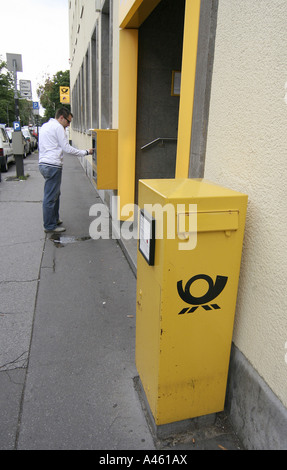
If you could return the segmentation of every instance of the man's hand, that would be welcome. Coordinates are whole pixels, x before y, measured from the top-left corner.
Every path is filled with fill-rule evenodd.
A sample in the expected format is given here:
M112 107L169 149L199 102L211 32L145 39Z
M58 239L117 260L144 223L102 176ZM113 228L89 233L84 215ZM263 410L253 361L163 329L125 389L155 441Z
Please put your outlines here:
M92 155L95 149L89 149L89 154Z

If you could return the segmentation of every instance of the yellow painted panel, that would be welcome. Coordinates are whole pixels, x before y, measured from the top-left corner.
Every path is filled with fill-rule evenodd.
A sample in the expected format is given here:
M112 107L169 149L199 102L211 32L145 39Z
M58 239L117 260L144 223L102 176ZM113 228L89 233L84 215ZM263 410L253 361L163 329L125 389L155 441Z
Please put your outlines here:
M149 278L149 267L142 255L138 260L137 271L139 276L137 298L137 327L141 334L137 336L136 361L139 365L141 373L141 381L151 409L153 414L156 414L159 364L160 330L161 299L160 286L153 276ZM144 282L144 292L141 291L141 287ZM152 299L147 293L152 292Z
M119 0L119 23L121 28L125 28L127 23L132 17L135 13L143 1L144 0Z
M139 28L140 26L160 2L162 0L120 0L119 23L121 28Z
M135 178L136 140L136 125L137 103L137 81L138 59L138 30L124 29L120 31L119 78L119 119L118 142L118 194L120 197L120 205L118 208L118 214L121 214L121 209L125 204L134 204Z
M97 136L97 189L117 189L118 163L118 130L95 129Z
M189 169L190 151L191 135L193 111L195 81L196 73L197 53L199 26L201 0L186 0L183 51L182 66L181 89L179 116L178 141L177 150L176 173L176 178L187 178Z

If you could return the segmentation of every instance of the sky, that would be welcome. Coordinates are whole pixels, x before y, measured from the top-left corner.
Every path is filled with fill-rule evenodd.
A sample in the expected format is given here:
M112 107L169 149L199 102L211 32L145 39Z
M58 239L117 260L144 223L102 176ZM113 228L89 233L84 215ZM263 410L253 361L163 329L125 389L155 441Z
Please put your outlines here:
M32 84L32 89L33 101L39 101L36 91L39 85L44 84L45 79L48 75L52 78L55 73L61 70L64 71L69 69L69 35L68 0L0 0L0 57L6 62L6 53L18 54L22 54L22 60L23 72L18 72L17 77L18 85L20 80L31 80Z

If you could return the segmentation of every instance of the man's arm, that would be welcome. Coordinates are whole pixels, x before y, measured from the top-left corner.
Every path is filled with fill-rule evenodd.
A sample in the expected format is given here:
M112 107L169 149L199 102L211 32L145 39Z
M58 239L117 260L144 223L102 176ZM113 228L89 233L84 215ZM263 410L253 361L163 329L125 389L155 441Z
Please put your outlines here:
M80 150L73 147L68 143L67 137L66 137L64 128L58 128L57 131L58 141L63 151L66 153L77 156L85 156L93 153L93 149L85 150Z

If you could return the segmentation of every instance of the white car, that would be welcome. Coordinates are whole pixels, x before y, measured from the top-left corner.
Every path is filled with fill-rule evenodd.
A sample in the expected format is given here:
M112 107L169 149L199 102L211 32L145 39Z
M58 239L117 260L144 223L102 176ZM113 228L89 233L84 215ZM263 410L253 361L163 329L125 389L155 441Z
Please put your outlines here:
M8 170L8 164L13 161L15 161L12 144L7 133L5 129L5 125L1 124L0 125L0 171L3 172L7 172Z

